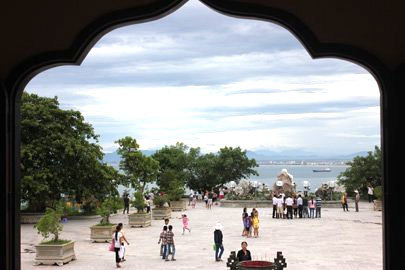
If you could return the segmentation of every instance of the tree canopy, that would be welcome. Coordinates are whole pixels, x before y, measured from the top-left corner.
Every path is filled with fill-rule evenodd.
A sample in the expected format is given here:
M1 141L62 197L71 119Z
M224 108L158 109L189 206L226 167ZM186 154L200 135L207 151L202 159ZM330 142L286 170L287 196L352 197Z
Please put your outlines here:
M122 183L126 186L132 185L130 186L143 194L146 186L149 183L154 183L157 178L159 170L159 162L152 157L145 156L139 149L139 146L134 138L128 136L117 141L119 147L117 151L122 157L122 158L119 164L120 169L125 173L124 179Z
M61 198L62 193L80 202L85 202L89 196L101 201L109 194L116 194L119 176L117 171L112 167L102 162L103 154L101 147L98 143L98 136L91 125L85 122L84 118L79 111L60 109L57 97L51 98L42 97L24 92L21 101L21 171L22 175L21 190L22 199L28 202L28 210L33 211L44 211L46 207L53 207Z
M376 145L374 151L369 151L367 156L363 157L359 156L354 157L352 161L348 162L349 167L343 172L338 176L338 183L345 186L347 192L351 193L357 188L361 193L366 194L368 185L375 187L382 185L382 157L380 148Z

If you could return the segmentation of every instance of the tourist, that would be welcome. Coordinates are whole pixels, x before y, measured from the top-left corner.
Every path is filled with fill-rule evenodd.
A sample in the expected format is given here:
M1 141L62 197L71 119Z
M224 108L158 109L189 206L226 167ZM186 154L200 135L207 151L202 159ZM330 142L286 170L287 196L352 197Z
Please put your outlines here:
M274 193L272 201L273 205L273 211L272 216L274 219L277 215L277 202L278 198L277 198L275 193Z
M125 234L123 230L123 223L118 223L118 226L121 228L120 233L121 233L124 238L125 236ZM122 262L126 261L125 256L125 251L121 259L121 263Z
M282 218L283 216L283 202L282 197L283 196L279 195L277 201L277 218Z
M298 210L297 197L295 194L293 197L293 212L294 218L297 218L298 211L296 210Z
M204 199L206 206L207 209L208 207L208 191L206 191L204 195Z
M188 204L189 207L192 203L192 201L194 196L193 192L190 192Z
M355 208L356 212L359 212L359 207L360 195L358 190L353 191L355 192Z
M194 195L192 201L192 208L195 208L197 201L197 195Z
M370 204L373 200L374 198L374 191L373 187L369 184L367 188L368 188L368 198Z
M253 224L254 212L252 211L249 217L250 226L249 229L248 233L248 237L252 237L253 228Z
M311 195L309 202L308 200L308 205L310 212L310 218L314 218L315 216L314 214L316 206L316 202Z
M287 217L287 210L286 201L287 197L285 196L284 195L283 204L283 219L286 219Z
M242 236L244 236L249 237L249 233L251 225L251 220L248 213L246 211L243 215L243 220L244 228Z
M243 208L242 218L242 222L243 226L242 236L246 236L245 231L246 227L245 226L245 218L247 214L247 208L245 208L247 207Z
M182 235L184 235L186 229L187 230L191 233L191 229L189 227L189 220L186 214L185 213L181 215L183 216L181 217L183 226L183 231Z
M160 244L161 245L160 250L160 256L162 256L162 259L166 259L167 245L167 231L168 227L164 225L163 230L160 234L158 244Z
M302 218L303 214L303 200L301 196L301 194L299 194L297 201L298 208L298 212L299 218Z
M225 199L224 198L224 190L221 188L219 191L219 200Z
M218 204L217 200L218 196L216 192L213 192L213 203L215 203L215 205L219 205Z
M285 201L286 206L287 210L287 213L286 218L289 219L293 219L293 212L292 212L294 200L292 199L290 195L288 195Z
M173 255L172 256L171 260L174 261L176 261L175 257L174 259L175 253L174 235L174 234L172 231L173 227L170 225L166 234L166 238L167 244L166 252L165 261L169 261L168 256L169 258L169 254Z
M170 219L166 218L165 220L164 218L164 224L165 226L169 226Z
M317 195L316 202L316 218L321 218L321 214L322 200L319 195L318 197Z
M241 245L242 249L238 251L237 256L239 262L246 261L250 261L252 260L250 251L248 250L247 249L248 244L245 241L241 243Z
M221 223L217 223L214 227L214 234L215 252L215 261L222 261L222 259L221 258L224 251L223 240L223 235L221 229L222 231L223 227Z
M308 218L309 217L308 206L308 197L306 196L304 196L303 201L303 216L304 218Z
M259 222L258 211L256 210L257 211L253 212L252 222L252 226L254 231L254 237L257 238L259 234Z
M349 211L348 209L347 194L348 193L343 193L342 197L341 198L341 202L343 210L348 212Z
M151 209L151 200L149 196L148 196L146 201L146 205L147 213L150 213Z
M123 200L124 202L124 208L123 213L124 215L126 210L128 215L129 213L129 204L130 200L128 194L124 194Z
M129 243L121 232L121 226L117 225L116 228L116 229L112 237L112 239L114 242L115 259L116 263L116 267L118 268L122 267L120 265L121 260L123 256L120 257L120 251L123 247L124 243L123 244L124 240L129 246Z
M213 193L212 191L208 193L208 209L212 209L213 199Z

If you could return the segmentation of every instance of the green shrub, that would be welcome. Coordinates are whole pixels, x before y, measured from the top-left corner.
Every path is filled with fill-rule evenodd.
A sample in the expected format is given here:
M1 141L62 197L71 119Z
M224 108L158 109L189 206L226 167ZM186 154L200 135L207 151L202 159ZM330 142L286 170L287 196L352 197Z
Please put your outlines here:
M113 197L109 197L105 199L97 209L97 214L101 216L102 218L99 224L100 225L112 225L109 220L110 215L117 212L117 210L121 208L122 202L120 198L115 196Z
M382 200L383 196L382 186L376 186L378 187L374 187L374 194L376 199L378 200Z
M167 195L156 195L153 200L154 205L160 208L162 208L167 201L168 203L168 199Z
M135 195L135 200L131 203L133 207L135 207L136 208L138 212L142 213L146 207L145 198L144 200L144 196L141 191L136 191L134 197Z
M34 227L37 229L38 234L41 234L44 239L48 239L49 235L53 235L53 239L47 242L50 243L57 243L59 240L59 233L63 230L63 226L60 222L63 211L63 207L57 206L56 209L48 208L46 210L45 214L38 222Z

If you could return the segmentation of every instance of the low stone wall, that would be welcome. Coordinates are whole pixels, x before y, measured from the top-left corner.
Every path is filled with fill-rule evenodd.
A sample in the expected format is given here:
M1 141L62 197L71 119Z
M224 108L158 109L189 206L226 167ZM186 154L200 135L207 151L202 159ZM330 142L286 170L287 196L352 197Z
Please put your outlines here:
M44 214L45 213L20 213L20 223L23 224L36 224Z
M224 199L220 201L220 207L235 208L245 208L243 207L250 208L272 208L272 201L270 200L226 200Z
M221 200L220 202L220 206L222 207L235 208L245 208L243 207L250 208L271 208L273 207L272 200L265 200L267 201L259 200ZM322 208L341 208L342 206L340 201L322 201ZM349 206L350 208L352 203L350 200L348 202ZM354 208L354 204L353 202L353 206Z

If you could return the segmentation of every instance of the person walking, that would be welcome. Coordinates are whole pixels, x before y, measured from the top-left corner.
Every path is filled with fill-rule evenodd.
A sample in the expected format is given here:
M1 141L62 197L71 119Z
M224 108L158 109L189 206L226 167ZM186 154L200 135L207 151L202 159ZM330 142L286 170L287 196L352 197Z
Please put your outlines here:
M300 193L297 200L298 210L298 214L299 218L302 218L303 214L303 200L301 196L301 195Z
M250 251L246 249L248 245L247 242L243 241L241 244L242 249L238 251L237 256L239 262L246 261L250 261L252 260Z
M273 206L273 210L272 217L273 219L276 218L277 214L277 203L278 197L277 199L275 192L273 195L272 202Z
M191 229L189 227L189 220L186 214L184 213L183 213L181 218L182 220L183 227L183 231L182 235L184 235L186 229L187 231L188 229L189 233L191 233Z
M129 202L130 202L128 194L125 194L123 198L124 204L124 208L123 213L124 215L126 210L128 215L129 213Z
M114 247L115 255L116 267L118 268L122 267L120 265L121 260L123 256L120 257L120 251L122 246L123 248L123 244L124 240L129 246L129 243L124 236L121 231L121 226L117 225L114 233L112 237L112 241L114 241Z
M316 218L321 218L321 214L322 200L319 195L318 197L317 195L316 202Z
M281 195L279 195L277 199L277 218L282 218L283 216L283 200Z
M368 190L368 199L369 203L373 202L374 196L374 191L373 187L369 184L367 188Z
M223 240L223 236L222 231L223 227L221 223L217 223L214 227L214 234L215 252L215 261L222 261L222 259L221 258L224 251Z
M197 201L197 195L194 195L192 201L192 208L195 208Z
M213 199L213 193L212 191L208 193L208 209L212 209Z
M244 236L249 237L249 233L251 225L251 220L248 213L246 212L245 211L243 220L244 228L242 236Z
M343 210L344 211L348 211L346 212L350 211L348 209L347 194L348 193L343 193L342 197L341 198L341 202Z
M306 196L304 196L303 201L303 217L305 218L309 218L308 205L308 197Z
M208 191L206 191L204 195L204 201L206 205L207 210L209 208L208 205Z
M160 244L161 245L160 250L160 256L162 256L162 259L166 259L167 245L167 231L168 227L164 225L163 230L160 234L158 244Z
M359 212L359 204L360 198L359 191L357 190L353 191L355 192L355 211L358 212Z
M175 257L174 259L175 253L174 235L174 234L172 231L173 227L170 225L169 224L168 230L166 234L166 239L167 245L166 252L165 261L169 261L169 254L173 255L172 256L171 259L172 261L176 261Z
M245 207L243 208L242 217L242 221L243 227L242 236L246 236L246 232L244 231L246 231L245 222L246 215L248 215L247 212L247 208Z

